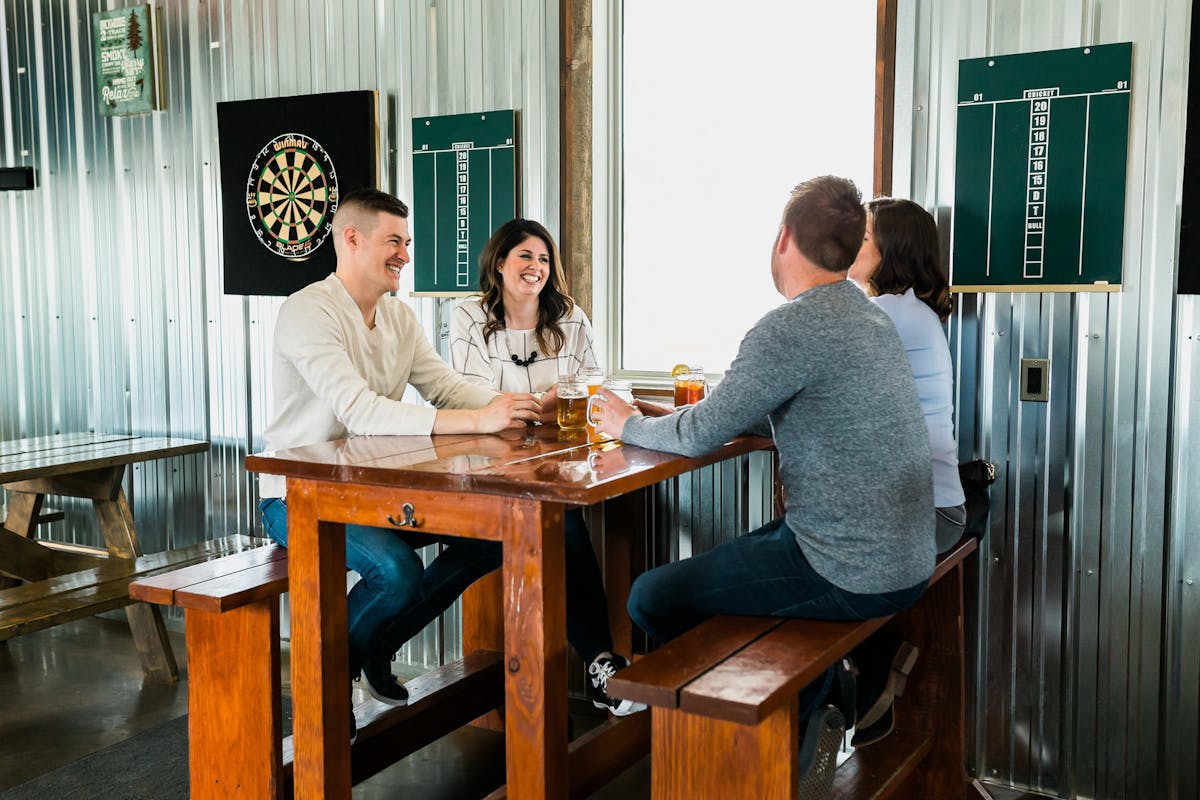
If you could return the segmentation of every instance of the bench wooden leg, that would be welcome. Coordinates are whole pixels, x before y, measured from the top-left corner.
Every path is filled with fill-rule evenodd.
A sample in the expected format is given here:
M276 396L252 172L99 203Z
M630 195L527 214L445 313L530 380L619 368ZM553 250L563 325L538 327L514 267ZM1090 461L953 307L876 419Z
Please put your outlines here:
M920 649L920 656L907 684L907 693L897 701L897 727L932 732L933 740L930 755L920 770L917 796L930 800L960 800L966 796L968 780L965 770L965 671L964 664L963 567L959 564L929 588L914 606L894 620L893 629Z
M274 597L218 614L189 608L186 612L189 684L189 758L191 797L195 800L232 797L277 798L282 759L279 617L279 597Z
M794 800L798 792L798 698L793 697L755 727L701 716L674 709L652 708L652 796L658 800L693 797L748 798L779 800Z

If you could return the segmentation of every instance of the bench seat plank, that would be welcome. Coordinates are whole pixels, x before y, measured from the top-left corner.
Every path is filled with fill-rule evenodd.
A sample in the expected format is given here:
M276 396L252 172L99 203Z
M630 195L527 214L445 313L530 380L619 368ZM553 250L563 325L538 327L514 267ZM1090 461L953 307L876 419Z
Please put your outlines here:
M192 565L150 578L137 580L130 588L132 595L139 600L165 605L178 605L177 593L192 588L196 594L203 593L201 585L214 579L221 578L249 569L280 560L286 561L287 550L277 544L271 543L264 546L227 555L222 558Z
M180 589L175 592L174 604L181 607L221 613L253 603L286 592L288 584L288 563L285 557L227 575L213 578L202 583Z
M205 541L187 547L141 556L134 559L123 559L111 557L105 563L93 568L50 578L0 591L0 612L28 602L33 602L49 594L56 594L90 586L94 586L122 577L147 575L163 567L176 567L260 546L264 540L239 534Z
M129 584L139 577L152 575L248 546L259 540L239 535L206 542L184 548L134 559L110 559L99 567L43 580L0 591L0 641L134 603L129 591Z
M664 645L650 655L637 661L611 678L608 683L608 691L612 696L643 702L656 707L678 708L681 689L724 659L744 648L769 631L784 623L784 619L761 617L747 617L726 615L711 618L684 635Z
M766 718L781 701L797 693L818 677L841 657L886 623L889 618L879 618L860 622L837 622L791 619L706 672L681 691L679 707L688 712L737 723L753 725Z
M764 719L788 696L796 693L889 621L891 616L862 621L840 621L790 620L764 635L684 687L679 696L679 707L688 712L744 724L755 724ZM939 559L930 581L931 586L935 584L977 547L973 539L962 543Z

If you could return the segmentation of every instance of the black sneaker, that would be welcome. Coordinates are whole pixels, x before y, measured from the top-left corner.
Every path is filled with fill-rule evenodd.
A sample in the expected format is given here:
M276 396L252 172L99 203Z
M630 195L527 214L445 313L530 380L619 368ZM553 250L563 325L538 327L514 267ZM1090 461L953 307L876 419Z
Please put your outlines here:
M409 698L408 690L400 683L391 670L391 655L387 653L373 652L368 655L362 671L368 691L376 699L385 704L396 706L405 705Z
M859 715L855 721L860 730L873 726L891 708L895 698L903 695L907 680L915 665L919 652L915 646L903 640L888 628L882 628L853 650L851 657L858 670Z
M802 720L798 771L799 777L798 800L823 800L831 794L837 762L837 755L845 735L846 721L841 712L834 705L827 705L811 713L807 720Z
M606 651L598 655L588 666L589 692L594 706L608 711L617 716L624 716L645 710L645 704L625 699L619 699L609 696L606 691L608 679L618 671L628 666L630 662L622 656L612 654Z

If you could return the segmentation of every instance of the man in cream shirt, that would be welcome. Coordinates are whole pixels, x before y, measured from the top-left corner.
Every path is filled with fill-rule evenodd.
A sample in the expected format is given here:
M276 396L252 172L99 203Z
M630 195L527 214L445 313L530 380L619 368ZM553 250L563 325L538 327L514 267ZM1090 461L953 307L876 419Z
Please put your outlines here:
M273 354L274 414L265 434L266 448L275 450L360 435L427 435L433 433L492 433L540 418L538 401L530 394L503 394L463 379L440 358L427 339L410 307L391 294L398 289L401 270L409 261L408 209L400 200L384 192L364 188L344 195L332 223L337 262L335 273L291 295L281 307L275 330ZM373 652L372 645L381 627L388 623L417 631L442 612L468 585L500 564L501 552L497 543L347 525L347 566L362 576L347 597L350 676L364 670L369 688L378 699L395 704L405 702L408 693L390 672L390 652ZM275 541L287 546L286 481L280 476L264 475L260 478L261 512L264 528ZM439 540L449 545L426 569L414 550ZM407 386L412 385L433 407L401 402Z

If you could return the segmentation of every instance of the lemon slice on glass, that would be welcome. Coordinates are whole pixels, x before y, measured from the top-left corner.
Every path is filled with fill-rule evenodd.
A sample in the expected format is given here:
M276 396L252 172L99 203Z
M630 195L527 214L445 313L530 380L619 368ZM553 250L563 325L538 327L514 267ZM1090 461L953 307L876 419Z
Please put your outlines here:
M687 364L679 363L674 366L671 370L671 377L678 377L689 372L690 368Z

